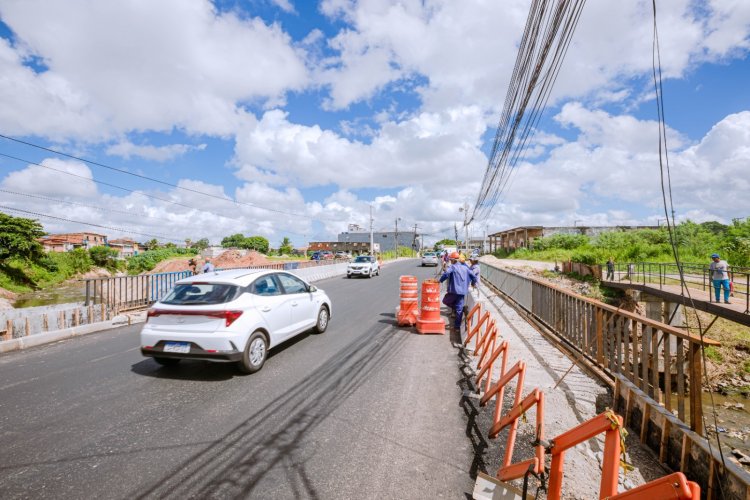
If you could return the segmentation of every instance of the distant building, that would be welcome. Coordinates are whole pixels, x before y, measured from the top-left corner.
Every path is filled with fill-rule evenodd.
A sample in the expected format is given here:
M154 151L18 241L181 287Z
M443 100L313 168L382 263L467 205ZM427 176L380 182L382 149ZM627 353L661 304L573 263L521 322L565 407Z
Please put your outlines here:
M307 248L308 252L327 250L335 253L337 251L344 251L356 255L370 253L369 232L367 242L323 242L325 241L317 242L311 242ZM376 251L378 251L376 246Z
M95 233L67 233L50 235L42 238L39 241L46 252L67 252L78 248L82 248L86 250L98 246L103 246L107 245L107 236Z
M227 249L220 246L211 246L200 252L201 257L210 259L215 258L219 256L229 249Z
M533 248L533 241L538 238L547 237L558 234L578 234L590 236L595 236L607 232L640 230L641 229L658 229L658 226L565 226L554 227L533 226L523 226L502 231L488 235L489 251L491 253L497 250L511 251L521 248Z
M421 235L412 231L406 230L397 232L373 232L373 242L380 246L381 251L395 250L396 240L399 247L405 247L417 250L421 248ZM370 239L370 232L366 230L360 230L356 231L351 231L343 232L338 235L338 243L366 243L369 249Z
M139 254L139 244L133 240L129 239L114 239L108 241L108 247L115 249L118 253L118 258L125 258L134 256Z

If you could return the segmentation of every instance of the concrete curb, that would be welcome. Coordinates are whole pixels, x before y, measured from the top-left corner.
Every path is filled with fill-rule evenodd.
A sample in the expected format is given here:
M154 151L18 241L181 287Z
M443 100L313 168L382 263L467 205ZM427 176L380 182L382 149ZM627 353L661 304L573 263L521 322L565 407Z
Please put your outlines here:
M0 341L0 354L24 349L71 338L87 334L94 333L113 328L145 322L146 311L119 315L107 321L67 328L59 330L41 333L4 341ZM308 268L289 271L310 282L314 282L338 276L346 275L346 270L348 263L342 263L319 268ZM400 258L383 263L383 267L398 260L404 260ZM305 273L299 271L310 271Z
M0 341L0 353L5 353L24 349L71 338L108 329L140 323L145 321L146 315L145 311L136 313L119 315L108 321L100 322L36 334L4 341Z

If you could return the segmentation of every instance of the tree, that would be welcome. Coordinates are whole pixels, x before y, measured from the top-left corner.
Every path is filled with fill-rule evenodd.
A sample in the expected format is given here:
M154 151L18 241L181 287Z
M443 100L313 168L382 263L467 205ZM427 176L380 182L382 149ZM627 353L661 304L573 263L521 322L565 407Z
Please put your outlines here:
M38 239L45 235L42 225L35 220L31 219L10 216L0 212L0 262L12 258L17 258L32 262L39 262L43 260L45 256L43 248Z
M88 251L92 262L97 266L112 269L116 268L116 260L118 256L118 251L110 247L100 246L95 246Z
M147 250L153 250L159 247L159 243L157 239L155 238L154 238L147 242L146 242L144 246L145 246Z
M436 251L437 251L445 247L456 247L457 245L456 240L448 239L444 239L437 242L434 247Z
M281 243L279 250L279 255L290 254L293 252L293 247L289 238L288 237L284 237Z
M259 236L252 236L247 238L246 239L246 248L252 249L262 253L268 253L269 247L270 246L269 241L265 237Z
M248 248L245 246L246 242L246 237L240 233L236 233L236 234L223 238L220 245L224 248L236 247L237 248Z
M202 238L192 244L191 248L200 252L208 248L210 245L208 238Z

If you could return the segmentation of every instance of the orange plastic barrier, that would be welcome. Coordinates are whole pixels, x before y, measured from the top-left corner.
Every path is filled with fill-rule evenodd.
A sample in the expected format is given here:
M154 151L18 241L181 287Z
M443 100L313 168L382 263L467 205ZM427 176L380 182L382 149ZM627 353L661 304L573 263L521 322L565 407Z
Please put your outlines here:
M688 481L684 474L680 472L676 472L614 496L609 498L612 500L644 500L665 499L688 500L698 500L702 497L700 487L696 482Z
M508 481L524 477L528 472L532 472L539 477L545 470L543 439L544 427L544 394L536 387L521 403L514 406L512 410L490 429L490 436L499 434L504 428L511 424L511 434L509 433L504 463L497 473L497 478L504 481ZM532 458L515 464L510 463L514 447L515 431L518 420L524 417L525 413L536 405L536 426L534 446L536 455Z
M469 343L474 336L477 335L477 339L475 343L475 347L474 351L476 352L481 340L488 331L489 327L490 317L489 312L484 312L479 319L476 324L470 327L470 329L467 325L467 336L464 342L464 346L468 346ZM481 330L482 325L486 325L483 333L479 333ZM472 313L473 311L476 309L472 309Z
M526 363L520 360L501 376L495 385L491 386L490 390L485 392L480 401L480 406L484 406L495 396L495 409L493 417L493 424L488 435L491 439L496 438L500 431L498 426L500 421L500 416L502 409L505 386L516 377L519 377L516 384L515 395L514 408L520 405L522 395L525 375ZM514 446L517 427L517 421L514 421L510 428L506 445L506 452L503 466L509 466Z
M477 302L472 308L469 313L464 316L465 320L465 327L466 325L465 331L468 332L470 331L473 325L473 322L479 319L481 315L482 309L481 303Z
M429 279L422 282L422 286L421 307L419 315L416 321L416 329L419 334L445 334L445 323L440 314L440 284L438 280Z
M485 392L489 391L491 386L492 374L494 363L501 354L503 355L500 372L500 378L505 373L507 364L507 356L509 344L507 340L503 340L498 348L494 350L488 359L487 363L478 368L478 374L476 380L476 386L478 389L481 385L482 379L486 373L487 375L485 386Z
M565 451L603 432L605 433L605 440L600 488L600 499L610 497L617 494L619 466L620 462L622 417L611 412L607 411L552 439L547 449L552 455L547 496L548 500L559 500L561 496L564 458Z
M415 276L404 275L400 277L400 301L397 313L397 321L400 326L409 326L415 324L417 315L418 295L418 282Z
M477 369L481 369L484 359L488 352L490 352L494 350L498 334L494 318L487 325L484 335L478 339L474 354L478 359Z

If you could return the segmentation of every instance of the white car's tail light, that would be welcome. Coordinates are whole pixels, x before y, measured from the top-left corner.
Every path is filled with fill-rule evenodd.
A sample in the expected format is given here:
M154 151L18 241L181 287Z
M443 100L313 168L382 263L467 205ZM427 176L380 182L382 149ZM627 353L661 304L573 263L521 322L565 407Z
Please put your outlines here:
M164 315L191 316L202 316L218 318L225 320L225 326L228 327L242 315L244 311L236 310L202 311L182 311L158 309L150 309L147 314L148 318Z

